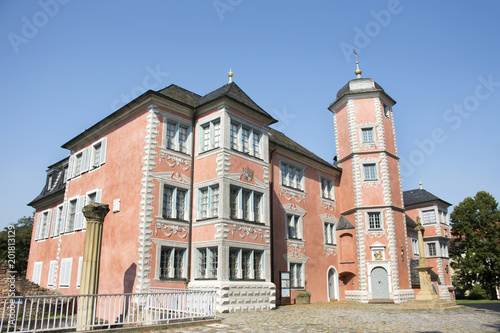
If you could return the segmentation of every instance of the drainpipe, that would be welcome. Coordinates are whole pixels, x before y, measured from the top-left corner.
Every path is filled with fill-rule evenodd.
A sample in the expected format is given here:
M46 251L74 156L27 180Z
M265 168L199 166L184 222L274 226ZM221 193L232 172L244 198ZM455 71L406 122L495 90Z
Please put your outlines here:
M270 166L271 170L270 175L270 186L269 190L270 194L270 239L271 265L271 269L275 268L274 267L274 246L273 223L273 207L274 185L274 175L273 156L274 152L278 149L277 145L270 153ZM271 282L275 283L274 271L271 271Z
M191 164L191 175L190 194L189 217L189 230L188 251L187 274L187 280L186 289L188 284L191 280L191 271L192 249L192 235L193 211L194 203L193 205L194 195L194 173L195 151L195 124L196 126L195 117L196 111L193 112L192 127L192 140L191 145L192 143L191 156L192 161Z

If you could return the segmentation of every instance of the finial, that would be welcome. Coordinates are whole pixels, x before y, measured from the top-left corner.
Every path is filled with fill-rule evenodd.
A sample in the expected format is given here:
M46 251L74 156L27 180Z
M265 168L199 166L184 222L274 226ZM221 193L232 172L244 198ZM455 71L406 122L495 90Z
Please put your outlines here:
M419 182L420 189L422 190L423 189L422 186L422 182Z
M355 72L356 76L358 79L361 78L361 74L362 72L359 67L359 63L358 58L359 56L356 50L354 49L353 48L353 52L356 56L356 64L357 68Z
M231 70L231 67L229 73L228 71L229 83L233 82L232 81L233 73Z

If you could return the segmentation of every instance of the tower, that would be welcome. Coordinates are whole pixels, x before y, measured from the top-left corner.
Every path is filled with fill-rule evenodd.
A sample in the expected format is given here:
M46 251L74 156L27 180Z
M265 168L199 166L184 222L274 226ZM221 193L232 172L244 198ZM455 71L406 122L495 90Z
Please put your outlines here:
M413 296L413 292L410 288L410 283L406 226L399 165L392 108L396 102L372 79L362 78L357 61L356 79L350 81L338 91L336 98L329 108L334 117L336 149L338 165L343 170L340 186L342 200L339 204L341 212L356 228L356 243L359 290L346 292L347 299L365 302L378 299L391 299L398 303Z

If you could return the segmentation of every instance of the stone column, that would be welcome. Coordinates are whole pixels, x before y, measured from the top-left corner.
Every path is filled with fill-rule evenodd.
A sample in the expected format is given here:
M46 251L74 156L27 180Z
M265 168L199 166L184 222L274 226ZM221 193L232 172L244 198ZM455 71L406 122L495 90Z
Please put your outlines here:
M432 290L431 280L429 272L432 270L432 266L428 266L427 260L425 256L425 249L423 240L423 236L422 232L425 230L421 223L420 217L417 217L417 225L415 229L418 233L418 243L420 255L419 264L416 268L419 272L420 286L420 290L416 296L416 300L432 300L438 298L437 294Z
M109 211L109 206L105 204L92 203L82 208L82 211L87 221L82 268L80 288L80 295L88 295L83 297L79 297L78 312L78 330L87 330L92 328L85 326L90 324L92 320L94 301L94 296L89 296L97 294L98 290L100 261L102 234L104 218Z

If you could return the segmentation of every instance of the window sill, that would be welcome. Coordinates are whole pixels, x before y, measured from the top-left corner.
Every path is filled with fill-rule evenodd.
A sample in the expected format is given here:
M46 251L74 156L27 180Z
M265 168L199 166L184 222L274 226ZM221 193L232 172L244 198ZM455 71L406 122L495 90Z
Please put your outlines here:
M211 152L220 148L221 148L220 146L218 147L214 147L207 150L202 150L199 152L199 156L200 155Z
M305 193L305 190L301 189L291 186L283 184L279 185L284 188L296 191L303 193Z
M254 155L253 155L249 152L244 152L240 150L233 148L229 148L233 151L243 155L257 159L263 161L263 160L260 156L258 157Z
M266 223L260 222L249 220L242 219L231 217L230 218L230 219L238 222L242 222L251 224L264 226L265 224Z
M206 221L215 220L219 218L218 216L214 216L216 217L211 217L199 219L196 220L196 222L202 222Z
M233 279L235 278L231 279L232 278L228 279L231 281L246 282L244 281L253 282L251 281L260 282L265 282L265 279L247 279L239 278Z
M161 282L182 282L187 283L187 279L185 278L155 278L154 281Z
M217 281L217 278L195 278L195 280L200 281Z

